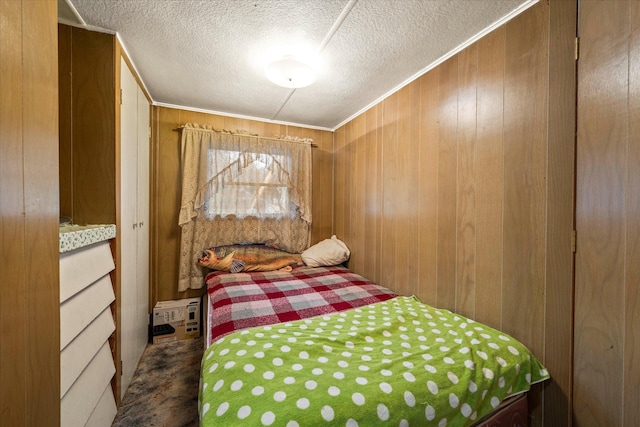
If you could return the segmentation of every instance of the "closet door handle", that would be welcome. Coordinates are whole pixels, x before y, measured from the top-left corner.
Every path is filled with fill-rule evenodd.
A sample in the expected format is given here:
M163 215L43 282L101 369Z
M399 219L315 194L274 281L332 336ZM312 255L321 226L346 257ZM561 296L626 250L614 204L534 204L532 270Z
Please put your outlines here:
M144 222L140 222L139 224L138 222L138 227L140 227L141 228L144 224Z
M138 225L139 224L135 223L133 225L133 229L136 229Z

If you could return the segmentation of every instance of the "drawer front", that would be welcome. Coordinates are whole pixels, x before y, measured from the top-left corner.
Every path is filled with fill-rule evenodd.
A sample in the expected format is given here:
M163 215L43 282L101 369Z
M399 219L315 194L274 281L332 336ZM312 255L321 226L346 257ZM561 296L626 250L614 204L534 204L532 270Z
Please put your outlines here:
M109 242L105 241L69 252L60 254L60 302L62 303L110 272L115 268L113 259L110 248Z
M84 426L98 404L103 394L106 387L110 386L110 382L115 372L115 368L108 343L105 343L89 364L67 392L61 401L61 427L73 427Z

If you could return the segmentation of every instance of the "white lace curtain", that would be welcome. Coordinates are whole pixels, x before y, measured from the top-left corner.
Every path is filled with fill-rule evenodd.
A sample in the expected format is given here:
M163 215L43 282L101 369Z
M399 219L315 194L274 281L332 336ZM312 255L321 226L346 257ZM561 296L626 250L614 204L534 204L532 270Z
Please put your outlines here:
M197 263L204 249L213 246L246 242L270 243L290 252L301 252L309 246L311 226L311 140L290 137L268 138L242 133L231 133L193 124L186 124L182 129L181 147L182 187L181 207L179 215L179 223L181 227L181 243L179 277L179 291L202 288L204 271Z

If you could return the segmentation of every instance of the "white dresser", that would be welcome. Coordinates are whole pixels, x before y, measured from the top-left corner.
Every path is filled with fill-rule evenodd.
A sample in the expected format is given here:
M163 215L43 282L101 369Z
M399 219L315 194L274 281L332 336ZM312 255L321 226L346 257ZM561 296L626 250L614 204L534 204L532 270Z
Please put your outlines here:
M115 225L102 226L71 226L61 227L60 238L60 295L61 423L61 427L97 426L110 427L117 412L111 381L116 371L108 339L116 329L110 307L115 298L110 273L115 267L110 247L109 240L115 237Z

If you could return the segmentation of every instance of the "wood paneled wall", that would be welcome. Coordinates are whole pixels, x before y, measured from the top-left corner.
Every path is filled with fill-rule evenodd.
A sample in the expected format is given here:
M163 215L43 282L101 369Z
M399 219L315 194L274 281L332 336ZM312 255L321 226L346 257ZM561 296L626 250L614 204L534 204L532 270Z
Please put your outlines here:
M116 81L116 38L112 35L60 24L58 30L59 40L58 53L60 60L59 66L60 92L59 108L60 122L60 215L70 217L75 224L116 224L116 129L116 99L115 95Z
M575 104L575 68L574 47L577 5L575 1L542 1L335 131L335 232L353 251L348 267L403 294L414 294L428 304L456 311L510 333L529 346L550 371L553 379L531 393L532 425L571 425L572 254Z
M574 415L577 426L636 426L640 424L640 294L640 2L636 0L609 1L581 0L580 25L581 50L578 65L578 122L576 220L577 230L575 324L575 372Z
M58 239L58 112L57 5L56 1L0 0L0 9L0 182L0 424L8 426L57 426L60 422L59 249Z
M203 292L193 290L182 293L177 292L178 274L178 262L180 246L180 229L178 222L181 192L180 157L180 133L175 130L184 123L195 123L212 126L217 129L244 130L264 136L285 135L312 138L317 146L312 149L313 157L312 243L331 237L332 226L333 178L332 132L222 116L163 107L154 107L152 114L152 146L151 243L151 308L158 301L199 296Z

